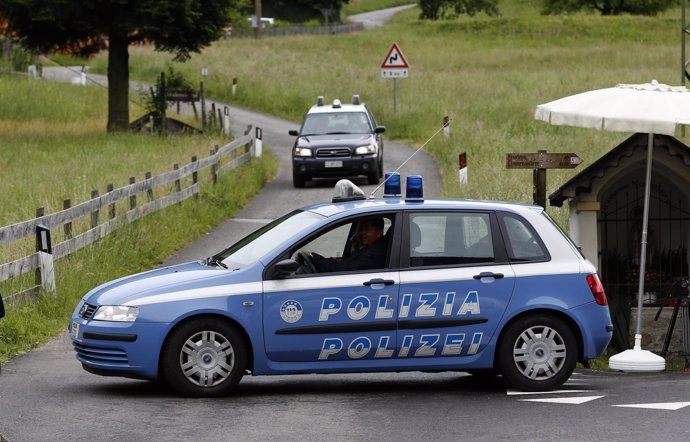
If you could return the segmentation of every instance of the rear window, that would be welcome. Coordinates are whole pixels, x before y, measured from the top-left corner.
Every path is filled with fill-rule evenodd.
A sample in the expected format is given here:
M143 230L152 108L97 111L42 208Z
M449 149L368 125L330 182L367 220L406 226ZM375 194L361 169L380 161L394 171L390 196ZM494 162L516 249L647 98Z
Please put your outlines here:
M543 243L533 228L525 220L509 214L502 214L501 219L505 235L507 249L509 257L512 261L540 261L549 259L549 256Z

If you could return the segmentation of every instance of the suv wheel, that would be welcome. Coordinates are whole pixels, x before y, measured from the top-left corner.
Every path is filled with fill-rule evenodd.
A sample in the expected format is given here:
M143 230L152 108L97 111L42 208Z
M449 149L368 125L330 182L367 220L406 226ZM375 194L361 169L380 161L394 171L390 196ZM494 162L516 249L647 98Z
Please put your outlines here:
M380 183L380 179L378 171L376 171L369 175L368 176L368 184L373 185L379 184Z

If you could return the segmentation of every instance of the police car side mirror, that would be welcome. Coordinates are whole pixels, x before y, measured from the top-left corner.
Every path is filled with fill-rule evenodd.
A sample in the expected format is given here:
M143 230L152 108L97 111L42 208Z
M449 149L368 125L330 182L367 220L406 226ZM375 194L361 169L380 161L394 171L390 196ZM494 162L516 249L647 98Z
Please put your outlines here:
M376 126L374 133L378 134L383 133L386 131L386 130L385 126Z
M293 129L294 130L289 130L289 135L293 136L297 136L299 135L298 131Z
M277 262L274 268L278 276L288 276L294 274L300 266L300 264L294 260L290 259L287 259Z

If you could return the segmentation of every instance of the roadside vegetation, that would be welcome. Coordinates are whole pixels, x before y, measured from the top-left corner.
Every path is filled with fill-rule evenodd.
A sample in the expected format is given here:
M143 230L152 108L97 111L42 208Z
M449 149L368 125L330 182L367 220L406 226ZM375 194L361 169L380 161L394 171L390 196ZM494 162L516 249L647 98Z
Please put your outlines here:
M536 105L587 90L613 86L619 83L643 83L652 80L677 85L680 79L680 8L655 16L539 15L540 3L526 0L501 1L499 19L481 15L433 22L420 21L418 8L399 13L387 27L346 35L222 39L183 64L173 62L170 55L142 46L130 48L130 78L152 82L170 66L197 84L200 67L207 67L206 96L293 120L297 123L318 95L347 101L358 93L387 128L386 138L419 147L440 129L444 115L451 116L450 139L438 134L425 148L437 162L442 179L441 196L532 202L532 173L528 170L505 170L505 154L512 152L575 152L585 161L578 169L548 171L547 194L622 141L628 135L548 125L533 118ZM6 105L0 107L0 167L3 172L3 207L10 208L0 213L0 226L31 217L36 206L56 211L63 198L86 198L91 189L110 183L125 184L127 177L169 169L174 162L185 163L193 154L204 155L216 141L202 137L165 138L102 134L106 115L105 93L63 85L43 85L46 89L32 101L19 80L0 80L0 92ZM0 321L0 360L41 343L64 327L70 310L79 296L99 282L155 265L175 249L233 211L273 173L275 161L269 157L242 172L252 177L246 193L231 202L225 192L211 193L199 207L187 203L141 221L70 260L69 270L57 272L73 282L59 281L69 299L48 299L18 310L22 315ZM380 78L379 67L392 42L397 42L410 65L410 78L398 80L398 111L393 113L393 81ZM457 160L460 152L467 152L469 183L461 187L457 181ZM373 0L354 0L345 9L347 15L369 10ZM94 71L106 72L107 53L88 61ZM566 209L547 208L562 226L567 227ZM189 224L194 225L163 240L155 233ZM229 174L220 188L246 188L231 184L237 174ZM71 89L71 96L60 106L58 97L47 98ZM131 117L138 118L145 110L132 104ZM6 347L9 342L22 342L24 349ZM236 96L231 94L232 79L238 79Z
M226 144L229 140L218 136L174 136L164 137L130 133L106 135L103 129L107 110L106 90L98 87L86 87L32 80L19 76L0 75L0 92L4 104L0 108L0 168L2 174L0 226L31 219L37 207L44 207L47 214L62 209L63 199L72 199L73 204L89 199L91 190L98 189L105 194L105 185L113 183L117 188L127 184L130 175L142 179L148 170L154 175L171 170L174 163L187 164L194 154L200 158L208 155L213 146ZM95 244L56 262L57 296L44 295L38 302L9 307L8 315L0 321L0 362L41 345L65 329L68 319L81 296L98 284L128 274L153 268L182 247L236 212L274 175L277 163L270 153L220 177L218 186L210 186L208 173L199 173L203 192L198 200L189 200L125 226ZM6 297L32 285L33 274L0 283L0 292ZM0 244L0 263L19 258L16 244Z
M539 3L516 0L501 3L502 18L478 16L431 22L419 20L416 8L398 14L388 27L341 36L299 36L279 38L232 38L218 42L183 65L174 66L190 78L197 78L200 65L210 69L205 85L210 97L298 121L319 95L346 100L358 93L373 109L381 124L387 125L386 137L419 147L440 128L445 114L451 117L450 140L437 135L425 149L436 159L443 179L442 196L532 202L532 175L530 170L505 170L506 152L575 152L585 161L580 170L625 139L628 135L555 126L533 120L535 106L567 95L623 83L643 83L654 79L667 84L679 84L680 15L677 9L655 17L626 16L604 17L597 15L539 16ZM392 42L397 42L410 65L410 78L398 80L397 112L393 112L393 81L380 78L380 65ZM141 47L131 50L132 77L150 81L172 62L169 56ZM547 180L547 196L579 170L549 170ZM469 183L461 187L457 181L457 160L460 152L467 152ZM567 228L565 209L548 207L549 212ZM103 71L105 57L101 54L91 64ZM231 95L232 78L237 78L237 94Z

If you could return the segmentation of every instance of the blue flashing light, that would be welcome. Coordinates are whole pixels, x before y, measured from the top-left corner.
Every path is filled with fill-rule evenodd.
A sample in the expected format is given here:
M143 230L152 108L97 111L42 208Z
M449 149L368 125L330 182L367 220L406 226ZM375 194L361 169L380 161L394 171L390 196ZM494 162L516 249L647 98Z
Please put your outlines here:
M423 181L421 176L417 175L407 176L406 195L406 201L423 201Z
M388 198L389 197L394 198L398 198L402 196L400 178L400 174L396 172L391 173L387 172L385 175L384 198Z

